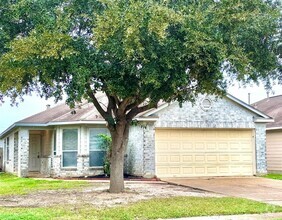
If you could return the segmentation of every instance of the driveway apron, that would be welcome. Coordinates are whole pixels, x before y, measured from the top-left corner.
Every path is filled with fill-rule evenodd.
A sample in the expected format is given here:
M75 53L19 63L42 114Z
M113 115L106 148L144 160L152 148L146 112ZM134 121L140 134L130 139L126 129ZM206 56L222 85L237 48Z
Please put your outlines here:
M258 177L235 177L233 178L225 177L217 178L163 178L162 180L170 183L194 188L203 190L222 194L227 196L231 196L245 198L267 203L282 206L282 180L277 180L269 179Z

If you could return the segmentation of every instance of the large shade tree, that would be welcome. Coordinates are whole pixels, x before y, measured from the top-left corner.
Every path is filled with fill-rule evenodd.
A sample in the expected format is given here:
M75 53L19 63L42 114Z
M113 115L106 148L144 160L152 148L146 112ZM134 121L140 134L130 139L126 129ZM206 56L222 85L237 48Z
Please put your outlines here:
M106 121L112 138L111 175L110 192L120 192L124 189L123 174L124 153L130 125L135 116L143 111L156 107L160 100L168 102L176 100L180 103L187 101L193 102L198 94L205 93L219 95L223 94L229 81L235 79L245 82L263 80L281 71L281 60L279 60L279 45L281 48L281 38L279 26L280 13L278 4L261 0L184 0L180 1L170 0L0 0L0 98L9 97L14 101L26 94L35 91L46 98L53 97L60 99L63 94L67 94L67 103L72 106L75 102L86 99L94 105ZM103 91L108 100L106 105L102 105L97 98L97 93Z

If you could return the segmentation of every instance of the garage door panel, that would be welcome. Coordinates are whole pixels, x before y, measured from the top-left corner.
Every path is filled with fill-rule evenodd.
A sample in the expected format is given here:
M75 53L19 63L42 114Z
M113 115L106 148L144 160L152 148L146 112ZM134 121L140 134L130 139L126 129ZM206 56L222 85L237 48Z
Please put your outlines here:
M187 176L191 174L192 172L193 174L193 167L191 166L184 166L186 167L182 167L182 174L183 176Z
M229 143L229 150L234 152L235 150L235 152L242 149L241 148L240 142L233 142L233 141Z
M157 164L160 163L168 163L169 162L168 155L158 155L156 158L156 162Z
M181 142L176 141L171 143L170 142L168 149L171 151L177 151L181 150Z
M157 143L159 150L164 151L169 151L169 147L170 143L167 141L158 141Z
M215 142L210 142L206 143L206 149L209 151L218 151L217 147L217 143Z
M249 175L253 175L253 162L252 139L252 130L210 130L201 129L189 130L181 129L183 130L156 130L156 173L158 177L171 177L216 176ZM180 135L176 135L177 131ZM173 139L168 138L173 137Z
M181 159L182 157L182 162L185 163L185 162L189 162L193 161L193 155L182 155Z
M232 156L231 154L230 162L240 162L241 158L240 160L240 154L233 154Z
M194 150L197 151L204 151L205 149L205 143L203 142L195 142L194 147L195 145Z
M193 143L189 141L187 142L183 142L182 145L182 150L187 151L193 151L194 149Z
M217 162L218 160L218 156L216 155L207 155L206 158L206 162Z
M219 155L219 162L228 162L229 160L229 155L223 154L224 155Z
M211 166L213 167L207 167L207 174L214 175L216 175L218 172L217 167Z
M218 142L218 151L221 152L228 152L229 150L229 143L227 142Z
M170 162L173 163L180 163L181 161L180 160L181 156L179 155L171 155L170 158Z

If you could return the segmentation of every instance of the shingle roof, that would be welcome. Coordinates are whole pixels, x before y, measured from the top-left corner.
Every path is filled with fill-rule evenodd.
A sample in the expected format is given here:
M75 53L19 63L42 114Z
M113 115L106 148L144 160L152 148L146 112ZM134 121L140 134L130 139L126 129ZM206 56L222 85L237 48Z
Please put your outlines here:
M51 108L46 109L46 110L16 122L0 134L0 139L6 134L15 128L21 126L33 126L38 127L38 126L42 127L62 124L97 124L106 123L104 119L98 111L93 104L86 101L78 104L72 109L66 104L60 104ZM136 116L136 120L153 121L157 118L153 116L151 117L142 117L145 112L143 112ZM104 94L97 97L97 98L100 103L102 103L102 106L107 106L107 98Z
M262 100L253 104L252 105L257 109L272 117L274 120L274 122L270 123L267 124L267 128L277 128L281 127L282 129L282 95L277 96L271 97Z
M87 103L89 102L85 101L82 103L78 104L75 108L71 109L67 104L60 104L52 108L47 109L44 111L37 114L31 116L20 121L16 122L16 124L28 124L32 123L39 124L44 124L54 122L64 122L87 121L91 121L104 120L92 103ZM104 102L103 97L99 97L99 101Z

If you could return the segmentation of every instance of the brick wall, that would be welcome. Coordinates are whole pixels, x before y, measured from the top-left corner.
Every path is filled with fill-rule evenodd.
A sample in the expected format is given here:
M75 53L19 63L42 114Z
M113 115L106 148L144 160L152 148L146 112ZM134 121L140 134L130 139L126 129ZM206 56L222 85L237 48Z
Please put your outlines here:
M265 123L254 123L254 117L258 117L256 115L243 108L233 101L226 98L219 99L210 96L208 97L211 102L211 108L207 110L204 109L202 105L202 101L206 96L200 96L195 104L188 103L184 103L181 109L178 103L174 103L155 114L155 116L159 118L155 124L150 124L145 128L143 128L143 137L138 138L139 132L133 131L130 137L135 137L135 142L138 139L143 141L143 160L131 160L131 167L139 167L143 164L142 176L151 177L155 175L155 143L154 130L157 128L216 128L237 129L235 128L252 129L255 131L256 157L257 159L256 170L258 174L266 172L265 139ZM134 147L137 145L131 145L131 151L134 152L138 151L140 153L140 147ZM128 169L131 174L136 174L136 171Z

